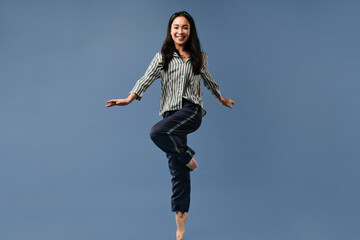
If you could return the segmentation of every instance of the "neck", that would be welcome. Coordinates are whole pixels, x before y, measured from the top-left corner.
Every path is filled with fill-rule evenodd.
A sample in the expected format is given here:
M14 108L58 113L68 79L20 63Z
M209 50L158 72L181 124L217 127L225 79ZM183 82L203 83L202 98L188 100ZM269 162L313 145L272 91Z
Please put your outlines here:
M185 46L181 45L175 44L175 48L176 48L178 52L184 52L184 50Z

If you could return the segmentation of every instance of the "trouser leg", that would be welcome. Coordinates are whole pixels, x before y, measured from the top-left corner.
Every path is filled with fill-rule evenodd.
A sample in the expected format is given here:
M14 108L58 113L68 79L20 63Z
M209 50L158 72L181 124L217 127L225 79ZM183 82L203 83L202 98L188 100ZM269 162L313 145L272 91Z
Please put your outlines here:
M201 114L201 110L199 106L191 103L186 100L182 109L176 111L166 112L163 120L154 125L150 132L150 136L154 143L162 150L166 153L170 154L174 157L179 159L182 163L186 165L191 159L195 153L194 150L187 146L186 139L187 134L196 131L200 126L202 118Z
M190 205L190 193L191 189L190 176L190 170L186 165L191 159L195 152L194 150L187 146L187 134L196 131L200 126L202 118L200 106L194 104L185 100L183 103L183 108L179 110L166 112L163 120L159 122L151 129L150 134L151 138L158 147L165 152L168 159L168 163L171 176L172 187L171 206L172 211L188 212Z
M169 159L168 163L170 172L172 176L171 183L172 181L172 189L171 204L171 208L173 212L179 211L184 212L188 212L190 205L190 193L191 189L190 178L190 170L181 162L177 158L170 155L167 155Z

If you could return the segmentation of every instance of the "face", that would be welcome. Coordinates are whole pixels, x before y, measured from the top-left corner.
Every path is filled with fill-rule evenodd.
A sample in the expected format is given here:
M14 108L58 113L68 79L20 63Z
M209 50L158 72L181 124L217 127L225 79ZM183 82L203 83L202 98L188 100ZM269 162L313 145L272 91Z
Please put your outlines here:
M171 28L170 35L171 33L172 38L174 41L175 45L184 46L188 39L189 39L190 33L190 25L187 19L183 16L178 16L180 17L176 17L172 23Z

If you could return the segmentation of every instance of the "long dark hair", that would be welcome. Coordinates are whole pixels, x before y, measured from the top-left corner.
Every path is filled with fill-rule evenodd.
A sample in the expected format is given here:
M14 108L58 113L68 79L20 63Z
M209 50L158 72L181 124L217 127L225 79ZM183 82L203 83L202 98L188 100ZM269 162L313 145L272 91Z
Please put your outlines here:
M184 49L186 51L190 54L190 61L192 65L194 74L200 74L203 62L200 43L197 33L194 20L186 11L180 11L182 12L177 12L172 15L169 20L168 24L166 37L161 49L163 70L167 72L169 63L173 57L174 50L180 55L175 47L174 42L172 38L170 33L172 24L175 18L179 16L184 16L188 21L190 25L190 34L189 38L186 43Z

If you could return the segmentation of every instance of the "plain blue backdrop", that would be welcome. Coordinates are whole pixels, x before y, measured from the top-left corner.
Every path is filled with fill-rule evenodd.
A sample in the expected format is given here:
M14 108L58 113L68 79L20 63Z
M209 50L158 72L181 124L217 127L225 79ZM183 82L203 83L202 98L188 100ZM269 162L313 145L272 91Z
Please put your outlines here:
M198 168L192 175L192 200L184 239L203 240L233 239L260 240L354 240L360 238L359 184L360 120L359 104L360 70L360 3L356 1L295 0L285 1L248 0L220 1L116 0L90 1L0 0L0 142L0 240L16 240L175 239L176 228L170 206L171 180L165 155L149 139L149 130L159 119L160 81L154 82L142 99L126 107L105 108L106 100L125 97L145 71L155 53L160 50L165 37L168 19L175 11L186 10L194 17L203 51L209 54L209 71L219 85L223 96L231 98L238 104L232 109L224 108L204 87L204 104L208 112L199 130L189 136L189 145L197 151Z

